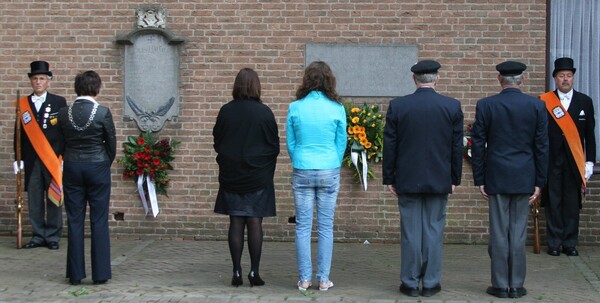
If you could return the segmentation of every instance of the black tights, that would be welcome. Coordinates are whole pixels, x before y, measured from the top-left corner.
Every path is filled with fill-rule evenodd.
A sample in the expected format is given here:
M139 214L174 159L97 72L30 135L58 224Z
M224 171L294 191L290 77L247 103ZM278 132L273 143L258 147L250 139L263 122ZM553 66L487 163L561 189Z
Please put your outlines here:
M251 270L258 274L261 256L263 235L262 226L262 217L230 216L230 225L228 235L228 239L231 256L233 264L233 272L238 271L241 275L241 257L244 245L244 232L245 226L247 226L248 240L248 246L251 264Z

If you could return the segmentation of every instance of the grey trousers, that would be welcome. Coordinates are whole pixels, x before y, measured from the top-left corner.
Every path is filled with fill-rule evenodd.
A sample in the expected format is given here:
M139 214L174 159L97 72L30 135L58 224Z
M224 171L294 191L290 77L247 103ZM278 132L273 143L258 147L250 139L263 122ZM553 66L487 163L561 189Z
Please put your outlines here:
M29 216L32 227L33 234L31 239L32 243L45 244L48 242L59 242L61 236L63 220L62 219L62 207L58 207L48 199L47 194L46 181L42 171L43 164L40 160L36 160L33 164L32 173L29 180L27 192L28 196Z
M448 194L399 194L398 199L401 221L401 265L400 280L405 286L413 288L418 287L421 281L423 287L431 288L440 283L442 266L443 234L445 223Z
M528 194L498 194L489 196L489 213L490 235L489 239L488 252L491 259L491 282L493 287L502 288L516 288L523 287L526 273L526 255L525 250L527 223L529 211Z

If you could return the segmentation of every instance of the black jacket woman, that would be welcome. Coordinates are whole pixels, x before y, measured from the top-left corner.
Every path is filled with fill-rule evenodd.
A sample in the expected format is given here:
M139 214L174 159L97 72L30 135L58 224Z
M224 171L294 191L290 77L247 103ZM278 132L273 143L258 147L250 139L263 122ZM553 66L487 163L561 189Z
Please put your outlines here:
M71 284L78 285L86 277L84 251L84 226L87 204L90 208L91 246L91 259L92 279L95 284L102 284L111 278L111 266L108 216L111 187L111 174L110 169L116 155L116 140L115 127L110 110L106 107L99 105L95 98L99 93L102 83L99 75L93 71L85 71L76 76L74 85L77 98L71 105L60 110L58 118L65 142L63 172L63 182L68 229L67 276Z
M213 131L215 152L217 152L217 162L219 166L219 190L214 212L231 216L228 238L233 267L232 285L237 286L242 284L241 256L244 244L244 231L247 225L248 235L248 247L250 255L251 267L248 277L251 286L265 285L259 274L259 266L263 241L262 223L263 217L275 216L276 212L273 180L277 156L280 150L277 124L271 110L260 99L261 87L257 73L249 68L243 68L236 77L233 89L233 100L223 106L220 110Z

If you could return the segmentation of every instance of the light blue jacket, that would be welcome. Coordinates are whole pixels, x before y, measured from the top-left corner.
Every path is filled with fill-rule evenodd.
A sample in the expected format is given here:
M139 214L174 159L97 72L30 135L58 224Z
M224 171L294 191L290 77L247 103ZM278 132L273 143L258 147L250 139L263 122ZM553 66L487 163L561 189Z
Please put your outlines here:
M332 169L341 167L341 164L347 144L346 117L344 106L338 102L330 100L321 91L312 91L305 97L291 103L288 110L286 127L287 149L294 169Z

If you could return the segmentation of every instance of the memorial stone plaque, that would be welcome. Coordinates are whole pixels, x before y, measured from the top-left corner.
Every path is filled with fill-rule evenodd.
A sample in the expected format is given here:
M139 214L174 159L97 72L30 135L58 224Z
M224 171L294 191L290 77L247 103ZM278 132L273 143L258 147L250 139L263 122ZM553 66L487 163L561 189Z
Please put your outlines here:
M136 120L139 130L156 132L162 129L166 121L179 114L179 50L177 45L185 41L180 38L174 37L171 33L157 26L146 27L135 30L125 36L117 38L117 43L125 45L124 50L124 116ZM151 11L154 15L156 11ZM159 25L164 26L164 22Z
M305 53L305 65L308 66L311 62L319 60L327 63L332 69L336 77L338 94L347 97L395 97L410 94L416 89L411 76L410 67L418 61L418 46L411 44L393 44L373 45L351 44L306 44Z

